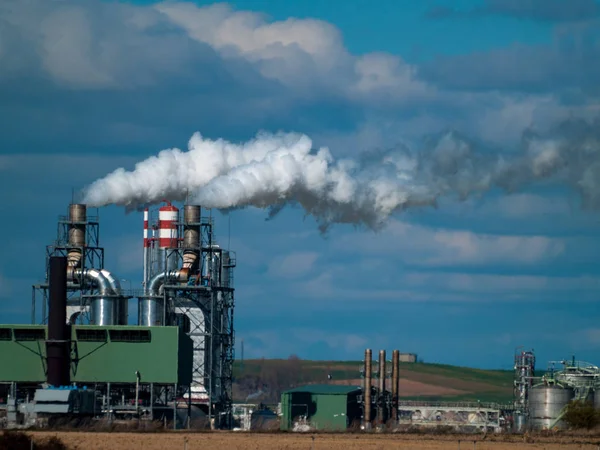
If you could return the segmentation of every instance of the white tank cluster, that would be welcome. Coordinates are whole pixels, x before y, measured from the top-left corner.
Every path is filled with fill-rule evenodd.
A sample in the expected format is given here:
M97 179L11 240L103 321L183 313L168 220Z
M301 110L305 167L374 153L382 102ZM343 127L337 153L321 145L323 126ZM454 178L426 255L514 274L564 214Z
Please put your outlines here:
M540 377L536 377L534 371L535 358L532 352L523 352L515 358L515 401L514 426L517 431L523 431L527 428L537 430L565 429L568 425L563 418L567 408L573 401L579 401L591 403L596 409L600 409L600 368L590 363L573 359L569 361L565 360L558 362L563 367L555 371L556 362L551 363L552 368Z

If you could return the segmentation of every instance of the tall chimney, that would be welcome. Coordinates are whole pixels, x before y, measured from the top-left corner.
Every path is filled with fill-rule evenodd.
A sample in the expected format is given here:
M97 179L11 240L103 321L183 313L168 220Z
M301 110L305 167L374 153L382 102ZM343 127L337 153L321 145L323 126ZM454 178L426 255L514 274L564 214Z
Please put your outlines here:
M67 324L67 315L66 311L67 301L67 257L53 256L49 258L49 304L48 335L46 343L47 369L47 383L53 386L66 386L70 384L70 328Z
M398 408L399 386L399 350L393 350L392 363L392 384L391 388L392 402L392 417L391 417L394 421L398 419Z
M379 355L379 391L378 414L378 421L380 425L383 425L385 421L385 401L386 361L386 350L380 350Z
M186 204L184 207L184 220L183 243L184 251L182 268L192 271L197 268L199 261L201 242L201 224L201 207L197 205L192 205Z
M364 389L364 412L363 425L365 430L366 430L371 428L371 404L372 400L371 395L372 373L372 353L371 349L365 349L365 366Z

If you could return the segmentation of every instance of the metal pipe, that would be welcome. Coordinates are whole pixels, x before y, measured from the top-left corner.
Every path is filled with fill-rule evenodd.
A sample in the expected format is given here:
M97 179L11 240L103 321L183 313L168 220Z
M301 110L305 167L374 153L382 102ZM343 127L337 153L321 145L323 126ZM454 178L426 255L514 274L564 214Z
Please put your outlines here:
M378 414L378 421L381 426L385 421L385 407L386 369L386 354L385 350L380 350L379 355L379 391Z
M135 374L136 376L136 394L135 398L136 410L136 414L139 418L139 388L140 376L140 372L136 370Z
M149 211L147 207L144 211L144 217L143 240L143 286L145 286L148 280L149 274L149 254L150 240L148 235L149 219Z
M66 322L67 292L67 267L68 261L66 257L53 256L49 258L49 305L48 334L46 342L47 366L47 383L53 386L66 386L70 384L70 329Z
M371 405L372 399L371 395L372 387L371 388L372 380L372 349L365 349L365 365L364 388L364 410L363 425L366 430L371 428Z
M391 388L392 402L392 420L398 420L398 410L399 388L399 350L393 350L392 361L392 384Z
M73 273L74 278L80 278L89 282L95 285L99 292L99 296L95 297L90 300L90 322L96 325L114 325L118 323L118 315L116 297L120 295L120 286L118 281L106 270L90 269L76 269Z
M167 283L167 282L176 281L184 282L187 281L187 271L183 270L174 270L160 273L156 275L149 281L147 290L150 295L159 295L161 286Z
M183 269L179 270L158 273L148 281L145 292L145 296L139 298L138 305L138 326L148 326L165 325L166 310L165 293L161 292L161 288L168 283L173 281L186 282L188 278L188 270Z
M69 222L68 231L68 243L69 247L75 247L69 249L67 254L68 262L68 266L73 267L80 267L82 256L82 248L86 246L87 205L83 204L69 204L69 214L68 218Z

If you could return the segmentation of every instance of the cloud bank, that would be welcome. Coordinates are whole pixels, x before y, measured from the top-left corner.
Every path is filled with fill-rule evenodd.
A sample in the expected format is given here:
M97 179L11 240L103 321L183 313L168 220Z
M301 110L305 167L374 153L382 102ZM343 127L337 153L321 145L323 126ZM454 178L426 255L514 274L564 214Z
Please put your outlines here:
M92 206L115 204L137 209L164 200L183 200L189 196L205 207L226 210L252 206L270 209L272 215L288 204L299 204L323 226L335 223L349 223L378 228L394 213L415 207L433 206L441 196L451 196L461 199L498 187L512 192L540 180L558 180L580 191L585 207L600 208L600 143L598 131L600 122L571 121L562 125L544 137L529 133L524 137L522 151L516 155L496 154L488 152L454 132L445 133L426 141L423 148L413 151L405 147L378 153L365 153L360 160L343 159L335 160L328 148L314 149L311 139L307 135L294 133L260 134L254 139L242 144L235 144L222 139L212 140L195 133L189 142L187 151L169 149L136 164L134 171L119 169L94 183L85 190L84 201Z

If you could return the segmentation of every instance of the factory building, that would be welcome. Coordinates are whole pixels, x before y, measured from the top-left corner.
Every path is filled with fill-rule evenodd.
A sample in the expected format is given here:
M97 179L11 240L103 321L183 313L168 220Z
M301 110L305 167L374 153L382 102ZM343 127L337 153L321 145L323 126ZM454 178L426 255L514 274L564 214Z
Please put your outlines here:
M310 385L295 388L282 393L281 406L282 416L280 426L282 430L288 430L297 429L304 424L310 424L311 429L333 431L343 431L355 424L360 425L362 413L362 405L361 400L362 388L358 386L349 386L326 384L324 385Z
M399 355L399 359L401 363L416 363L418 359L417 354L411 353L402 353L402 351Z
M0 365L0 398L6 399L7 421L11 423L35 419L36 405L38 410L47 402L40 399L61 396L45 390L74 391L63 395L69 398L94 396L92 416L111 419L130 418L171 421L173 426L189 426L197 417L205 417L215 428L230 428L232 417L231 393L234 344L233 316L234 308L233 270L236 264L235 253L220 247L216 241L214 222L211 216L202 216L200 205L184 204L183 211L167 201L156 210L146 209L139 227L143 249L142 289L123 289L117 276L104 266L104 249L100 243L100 225L97 213L92 215L85 204L70 204L67 216L59 216L57 236L46 249L46 270L44 281L32 287L31 325L0 325L0 350L7 364ZM137 317L128 317L130 302L137 302Z

